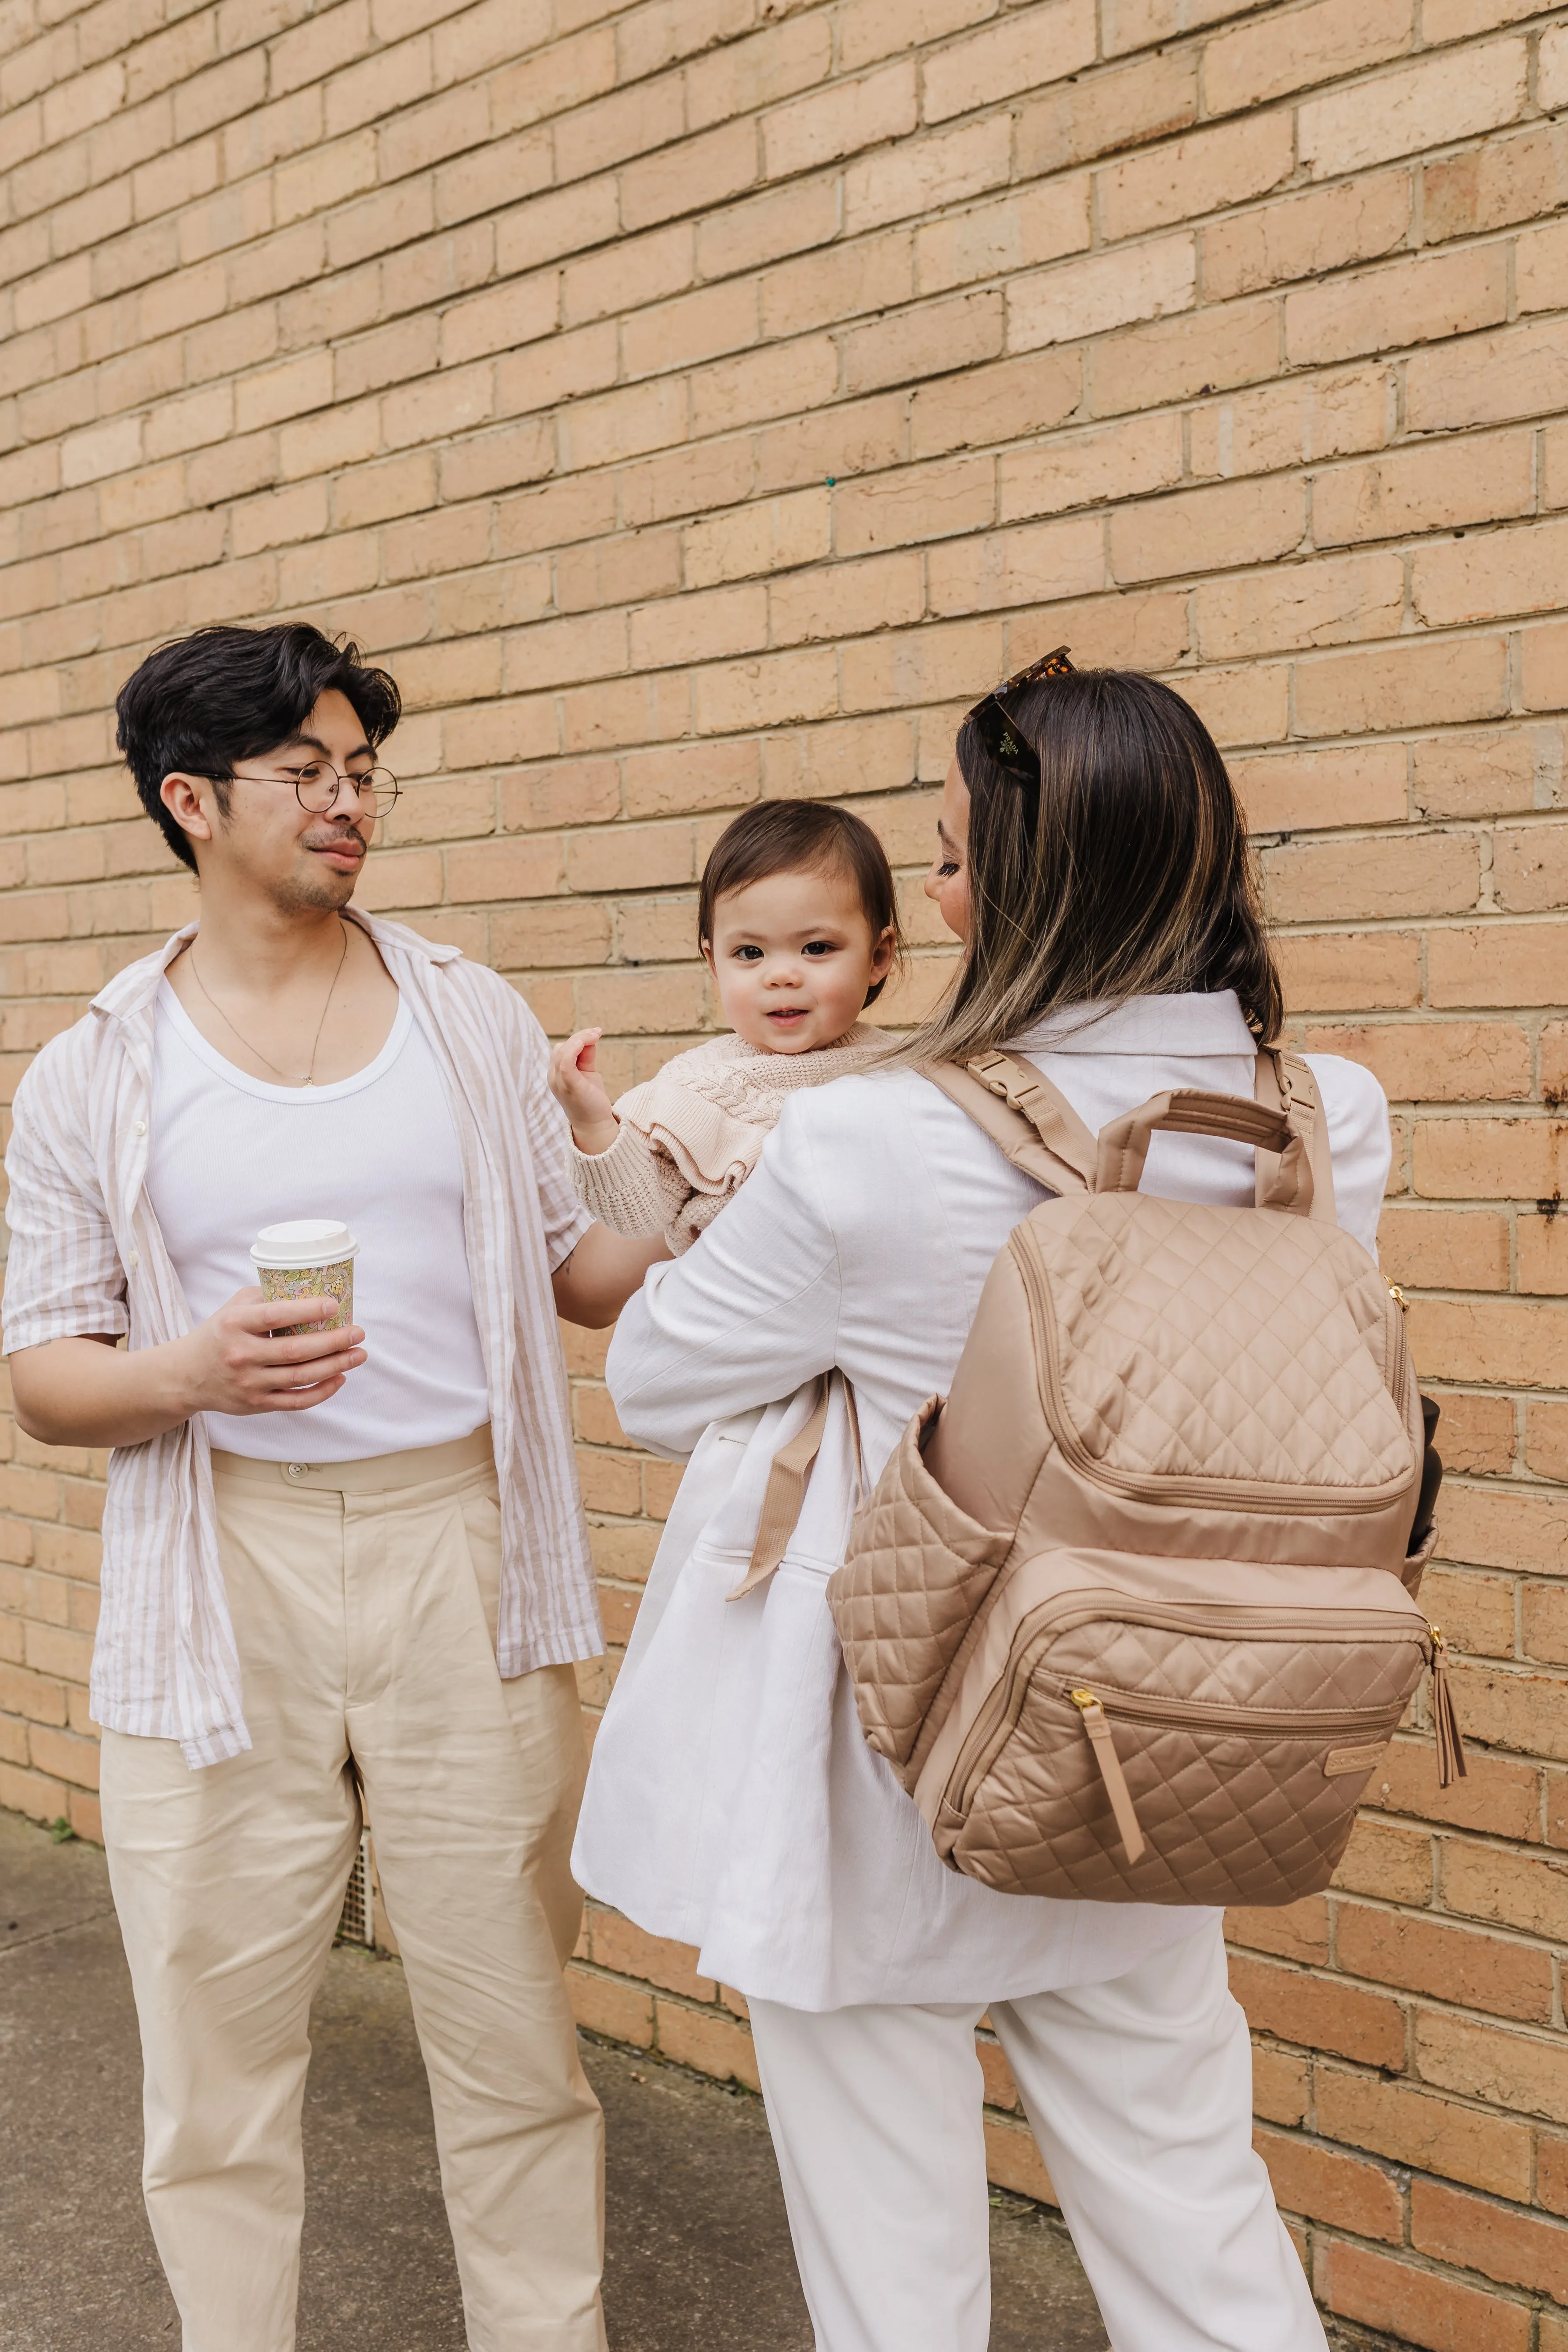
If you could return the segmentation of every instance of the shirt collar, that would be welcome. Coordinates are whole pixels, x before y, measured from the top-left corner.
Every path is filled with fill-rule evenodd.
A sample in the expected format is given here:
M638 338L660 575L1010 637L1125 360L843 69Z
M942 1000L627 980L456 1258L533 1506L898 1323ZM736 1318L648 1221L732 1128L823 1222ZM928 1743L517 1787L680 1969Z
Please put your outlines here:
M90 1009L120 1021L132 1018L152 1004L166 970L198 931L199 922L193 920L174 934L161 950L131 964L110 980L92 1001ZM344 908L344 916L366 931L384 959L406 956L437 967L458 959L463 951L456 946L430 941L405 925L384 921L353 908Z
M1139 996L1115 1004L1087 1003L1055 1011L1014 1042L1014 1049L1026 1054L1049 1053L1193 1056L1255 1056L1258 1050L1234 991Z

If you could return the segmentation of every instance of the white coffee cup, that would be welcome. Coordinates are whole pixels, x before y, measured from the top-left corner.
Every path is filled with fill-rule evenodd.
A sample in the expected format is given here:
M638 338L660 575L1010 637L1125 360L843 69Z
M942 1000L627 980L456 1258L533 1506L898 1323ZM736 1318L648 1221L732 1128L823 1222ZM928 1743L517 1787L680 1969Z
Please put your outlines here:
M285 1222L262 1228L249 1250L265 1299L329 1297L339 1301L339 1313L328 1320L275 1327L279 1332L297 1334L349 1328L353 1320L353 1261L360 1246L344 1223L325 1219Z

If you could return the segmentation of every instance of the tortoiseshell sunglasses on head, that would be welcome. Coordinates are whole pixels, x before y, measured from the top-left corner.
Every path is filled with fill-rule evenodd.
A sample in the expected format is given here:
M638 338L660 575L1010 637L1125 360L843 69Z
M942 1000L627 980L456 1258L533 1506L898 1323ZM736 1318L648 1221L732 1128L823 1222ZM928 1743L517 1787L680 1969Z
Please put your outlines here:
M973 723L988 755L1006 773L1019 782L1037 786L1040 781L1039 757L1025 740L1007 712L1003 697L1040 679L1075 674L1067 646L1058 646L1019 673L1005 678L967 713L967 722Z

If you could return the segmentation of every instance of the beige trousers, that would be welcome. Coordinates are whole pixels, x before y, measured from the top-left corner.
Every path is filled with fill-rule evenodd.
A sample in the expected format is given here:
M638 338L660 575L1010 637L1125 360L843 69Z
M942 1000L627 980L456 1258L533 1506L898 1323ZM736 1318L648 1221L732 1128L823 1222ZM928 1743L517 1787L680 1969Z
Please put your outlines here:
M386 1907L400 1945L432 2095L443 2184L473 2352L602 2352L603 2118L581 2069L562 1972L581 1916L568 1855L586 1767L574 1673L563 1664L502 1683L493 1655L500 1562L500 1509L487 1432L452 1445L308 1470L215 1454L220 1553L241 1662L250 1752L193 1772L174 1741L104 1734L103 1817L112 1887L133 1979L145 2063L145 2195L154 2236L184 2324L183 2352L293 2352L303 2195L300 2124L310 2003L325 1966L361 1831L363 1787Z

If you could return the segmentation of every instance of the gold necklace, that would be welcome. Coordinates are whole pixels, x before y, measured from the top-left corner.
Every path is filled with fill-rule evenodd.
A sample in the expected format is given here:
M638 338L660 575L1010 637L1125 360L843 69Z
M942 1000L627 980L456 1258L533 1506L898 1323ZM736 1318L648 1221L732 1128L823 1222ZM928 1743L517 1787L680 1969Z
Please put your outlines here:
M315 1066L325 1019L345 961L349 940L347 927L339 916L342 944L339 961L324 1003L313 1041L309 1070L302 1081L290 1078L239 1031L203 982L196 964L194 940L186 953L192 974L204 998L239 1042L286 1085L313 1087Z

